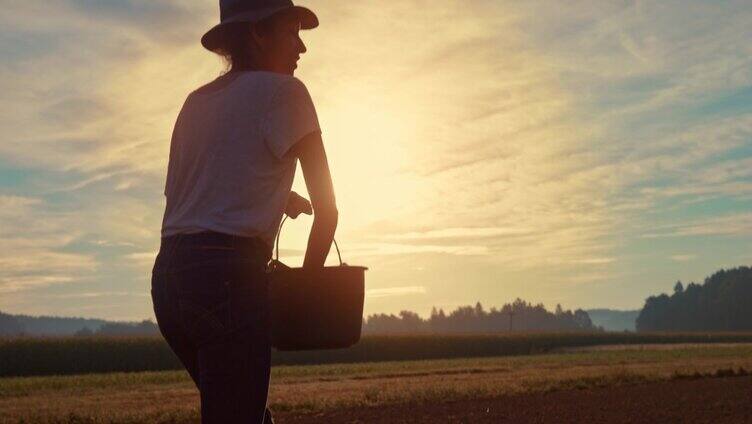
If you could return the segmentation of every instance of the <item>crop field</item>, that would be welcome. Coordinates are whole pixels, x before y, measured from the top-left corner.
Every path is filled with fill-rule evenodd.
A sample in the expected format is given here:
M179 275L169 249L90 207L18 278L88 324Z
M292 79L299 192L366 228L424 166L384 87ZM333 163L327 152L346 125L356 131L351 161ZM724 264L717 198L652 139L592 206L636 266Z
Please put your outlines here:
M743 422L745 415L727 415L749 413L748 399L752 392L752 343L684 343L671 345L655 344L557 348L545 354L311 365L278 365L273 368L269 403L278 423L356 422L529 422L514 415L524 413L530 422L575 421L569 414L609 414L621 407L646 416L645 423L660 416L639 405L623 404L625 400L643 400L664 413L693 414L697 417L715 417L714 422ZM0 423L198 423L198 393L184 371L146 371L142 372L0 378ZM697 411L692 410L692 396L703 396L707 404ZM661 416L666 420L693 417ZM604 419L605 415L591 415L592 420ZM711 396L724 396L717 403ZM661 400L675 394L680 397ZM630 419L623 422L642 422Z
M293 352L273 352L273 365L301 365L465 358L472 358L538 354L564 349L573 349L593 346L695 343L752 343L752 333L578 333L525 333L474 335L425 335L369 336L348 349ZM57 375L94 373L181 370L182 366L161 337L94 337L27 338L0 339L0 377Z

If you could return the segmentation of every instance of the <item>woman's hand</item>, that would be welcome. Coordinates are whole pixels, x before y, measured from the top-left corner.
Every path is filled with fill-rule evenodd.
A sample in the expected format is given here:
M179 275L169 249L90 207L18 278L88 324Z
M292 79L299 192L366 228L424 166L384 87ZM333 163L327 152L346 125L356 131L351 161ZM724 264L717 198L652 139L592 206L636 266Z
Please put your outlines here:
M313 212L311 203L305 198L299 195L295 192L291 191L289 196L285 210L285 214L294 219L298 217L302 213L309 215L312 215Z

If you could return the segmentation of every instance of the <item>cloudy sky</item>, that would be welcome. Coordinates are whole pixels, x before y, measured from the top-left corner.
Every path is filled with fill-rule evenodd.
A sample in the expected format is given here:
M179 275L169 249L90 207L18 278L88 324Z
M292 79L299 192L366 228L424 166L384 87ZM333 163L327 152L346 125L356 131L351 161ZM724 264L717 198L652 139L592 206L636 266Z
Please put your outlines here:
M670 291L676 280L699 281L720 268L752 264L752 18L749 1L571 1L507 1L493 0L385 1L311 0L304 3L318 13L321 27L301 34L307 46L295 75L307 84L317 108L333 174L340 215L337 237L346 263L368 265L366 312L430 311L432 305L449 309L479 301L490 308L518 297L548 306L640 308L648 295ZM168 148L177 112L189 92L221 74L224 64L198 44L202 33L219 19L216 0L29 0L4 3L0 16L0 311L134 320L154 317L149 292L151 265L158 249ZM299 264L311 219L301 218L287 225L282 237L283 261ZM295 188L306 192L299 172Z

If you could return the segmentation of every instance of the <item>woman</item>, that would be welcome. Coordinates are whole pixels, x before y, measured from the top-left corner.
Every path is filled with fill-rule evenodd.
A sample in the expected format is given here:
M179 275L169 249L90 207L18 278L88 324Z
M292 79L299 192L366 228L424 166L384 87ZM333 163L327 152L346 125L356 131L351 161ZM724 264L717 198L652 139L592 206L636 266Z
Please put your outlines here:
M283 212L295 219L300 213L315 214L303 266L313 271L324 266L337 223L337 212L329 170L314 106L304 84L293 75L299 55L306 51L298 30L315 28L319 23L312 11L284 0L220 0L221 22L202 37L203 46L228 60L230 71L191 93L179 113L172 136L165 191L166 201L160 250L152 272L152 295L155 313L162 334L190 374L200 392L202 423L252 423L273 422L266 406L270 371L270 347L266 267ZM298 158L312 203L290 191Z

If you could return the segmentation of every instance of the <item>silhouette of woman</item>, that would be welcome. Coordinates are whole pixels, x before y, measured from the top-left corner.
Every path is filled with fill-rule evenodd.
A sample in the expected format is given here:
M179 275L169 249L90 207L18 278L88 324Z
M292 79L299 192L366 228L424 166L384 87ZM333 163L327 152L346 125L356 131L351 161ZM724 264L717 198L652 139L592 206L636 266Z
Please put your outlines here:
M220 0L221 21L201 38L203 46L227 59L229 71L189 94L178 115L172 135L165 189L166 202L160 248L152 273L152 297L159 330L191 376L200 393L202 423L272 423L267 404L271 352L267 298L268 282L266 268L271 256L273 241L284 213L295 219L300 213L315 214L303 266L312 270L323 267L338 221L332 183L315 108L304 84L293 76L297 60L306 50L298 31L318 27L316 14L287 0ZM290 190L299 158L311 202Z

